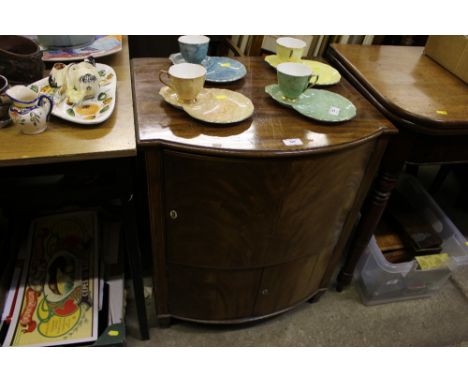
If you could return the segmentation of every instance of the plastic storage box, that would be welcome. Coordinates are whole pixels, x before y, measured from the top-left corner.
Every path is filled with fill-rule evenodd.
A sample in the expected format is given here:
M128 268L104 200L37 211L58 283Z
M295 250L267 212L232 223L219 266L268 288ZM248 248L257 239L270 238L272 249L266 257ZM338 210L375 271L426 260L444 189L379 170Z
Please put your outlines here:
M468 246L464 237L417 180L411 176L403 175L398 184L397 188L409 201L420 208L424 217L443 240L442 251L450 256L446 267L427 270L417 269L417 262L414 260L407 262L396 264L388 262L379 248L373 236L370 242L366 252L360 261L356 269L357 283L364 305L372 305L417 298L429 297L439 290L448 279L452 271L459 267L468 265Z

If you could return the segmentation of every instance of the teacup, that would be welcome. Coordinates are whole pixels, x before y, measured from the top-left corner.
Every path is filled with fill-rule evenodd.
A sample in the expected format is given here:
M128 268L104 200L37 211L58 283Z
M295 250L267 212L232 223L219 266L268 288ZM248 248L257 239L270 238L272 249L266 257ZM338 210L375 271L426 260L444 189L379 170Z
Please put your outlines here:
M188 102L195 101L197 96L202 89L203 88L206 76L206 69L201 65L189 63L182 63L180 64L176 64L171 66L168 71L161 70L159 74L159 78L161 82L172 89L177 95L179 100L183 102ZM168 77L167 81L162 78L164 74Z
M189 35L185 36L181 36L178 40L180 51L182 55L186 62L191 63L200 64L206 57L208 52L208 48L210 39L206 36L198 35Z
M299 63L289 63L282 63L277 66L277 73L278 83L282 93L286 97L292 99L299 97L307 88L315 85L319 76L313 73L311 68L306 65ZM312 83L310 82L312 78L316 79Z
M306 44L305 42L299 39L288 37L281 37L276 40L276 53L281 60L285 60L289 61L296 62L300 61L303 55Z
M7 78L1 75L0 76L0 128L4 127L8 125L10 121L9 112L9 107L11 102L8 96L7 97L4 93L8 88L9 84Z

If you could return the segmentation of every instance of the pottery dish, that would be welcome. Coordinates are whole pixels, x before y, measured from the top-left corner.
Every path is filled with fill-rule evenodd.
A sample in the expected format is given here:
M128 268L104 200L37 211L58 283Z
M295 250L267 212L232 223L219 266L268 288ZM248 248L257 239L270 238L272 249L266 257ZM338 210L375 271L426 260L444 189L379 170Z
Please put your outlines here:
M196 119L206 122L217 124L227 124L240 122L252 116L254 110L254 106L250 99L240 93L225 89L206 89L208 94L195 103L183 106L184 110L191 116Z
M292 108L301 114L312 119L323 122L342 122L350 120L356 116L356 108L354 104L346 98L336 93L320 89L308 89L296 99L290 99L284 96L278 84L265 86L265 91L276 101L284 105Z
M100 35L95 37L95 39L92 43L82 47L72 47L48 48L42 47L44 48L42 60L50 62L61 62L81 60L91 56L95 58L102 57L114 54L122 50L122 35Z
M188 114L194 118L202 121L217 124L228 124L240 122L250 117L254 111L254 106L250 99L240 93L225 89L217 89L213 88L209 89L204 88L199 94L196 101L189 104L180 102L177 97L175 91L168 87L163 87L159 93L166 102L179 109L183 109Z
M159 93L165 101L174 107L183 110L184 102L181 101L177 95L177 93L172 89L168 86L165 86L160 89ZM206 96L208 93L206 88L202 88L197 96L197 100L199 100Z

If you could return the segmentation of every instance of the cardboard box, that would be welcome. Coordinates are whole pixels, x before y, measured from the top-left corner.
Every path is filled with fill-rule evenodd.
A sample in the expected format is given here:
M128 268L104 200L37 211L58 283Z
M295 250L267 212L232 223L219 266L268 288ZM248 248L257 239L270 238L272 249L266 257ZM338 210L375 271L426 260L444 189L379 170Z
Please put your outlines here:
M425 54L430 57L466 83L468 83L468 36L430 36L425 47Z

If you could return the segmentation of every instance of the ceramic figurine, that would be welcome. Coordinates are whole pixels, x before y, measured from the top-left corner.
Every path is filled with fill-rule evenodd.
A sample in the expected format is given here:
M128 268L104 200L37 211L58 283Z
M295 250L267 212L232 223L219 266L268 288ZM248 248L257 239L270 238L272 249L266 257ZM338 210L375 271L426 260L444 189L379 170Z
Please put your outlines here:
M13 122L21 126L21 131L25 134L39 134L47 129L47 122L51 113L53 105L52 99L46 95L39 95L28 87L21 85L17 85L7 90L6 95L11 99L12 103L9 109L9 114Z

